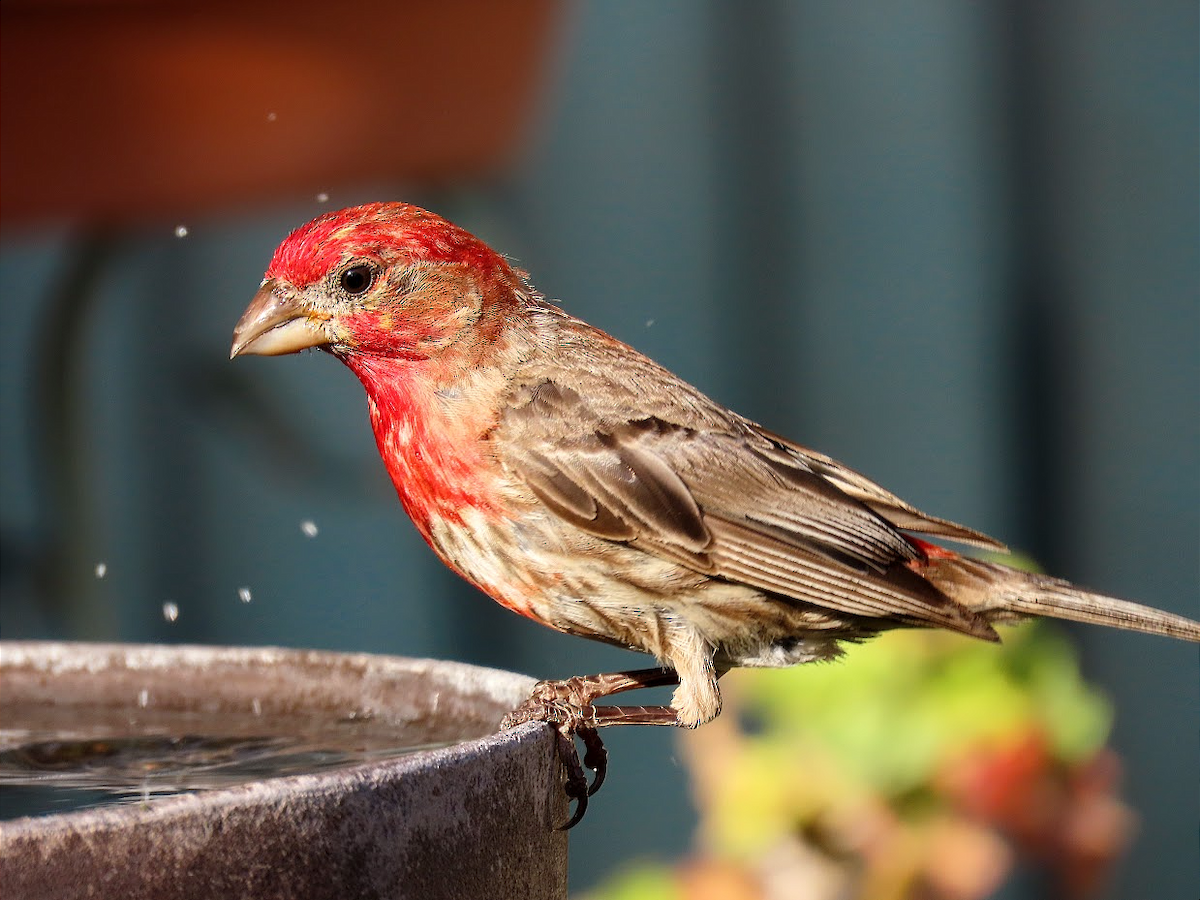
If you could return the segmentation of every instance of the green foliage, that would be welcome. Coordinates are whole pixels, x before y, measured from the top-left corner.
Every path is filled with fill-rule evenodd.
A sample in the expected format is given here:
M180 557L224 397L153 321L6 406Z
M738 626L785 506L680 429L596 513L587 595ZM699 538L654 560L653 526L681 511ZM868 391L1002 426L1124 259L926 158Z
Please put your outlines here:
M664 865L646 862L634 864L623 868L605 882L601 887L587 895L587 900L684 900L683 893L677 884L673 871Z
M1104 742L1112 720L1108 703L1082 681L1073 647L1057 632L1046 626L1025 626L1007 630L1004 649L937 632L896 631L865 645L850 647L844 659L832 663L749 673L737 682L743 710L763 723L762 740L792 746L797 742L819 747L836 757L848 776L888 796L910 791L927 781L943 761L980 745L1033 729L1045 733L1056 756L1071 762L1096 751Z

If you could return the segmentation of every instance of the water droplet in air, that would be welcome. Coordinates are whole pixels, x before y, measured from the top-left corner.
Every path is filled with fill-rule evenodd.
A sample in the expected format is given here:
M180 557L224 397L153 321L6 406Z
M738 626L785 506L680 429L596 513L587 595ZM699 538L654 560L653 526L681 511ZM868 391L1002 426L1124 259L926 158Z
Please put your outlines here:
M107 570L107 566L105 562L101 561L96 564L94 570L96 579L102 579L106 576Z
M308 538L314 538L318 535L319 530L315 522L311 520L303 520L300 525L301 530Z
M144 708L148 706L149 700L149 693L148 689L143 689L138 693L137 703L140 708Z
M187 225L179 225L175 227L174 233L176 237L181 239L187 237L189 232Z
M321 192L316 195L316 202L321 203L327 203L329 200L329 193Z
M268 122L275 122L277 119L277 113L273 111L268 112L266 118Z
M242 602L247 604L251 602L252 598L252 594L249 587L240 587L237 592L239 598Z
M164 620L174 623L178 618L179 612L178 604L169 601L164 603L162 608Z

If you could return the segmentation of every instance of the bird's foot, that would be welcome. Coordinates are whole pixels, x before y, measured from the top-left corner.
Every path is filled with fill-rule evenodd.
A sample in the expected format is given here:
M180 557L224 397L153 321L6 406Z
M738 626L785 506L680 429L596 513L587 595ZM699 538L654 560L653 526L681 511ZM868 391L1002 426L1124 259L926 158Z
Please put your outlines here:
M532 696L507 715L501 722L501 729L506 730L531 721L544 721L554 726L557 738L558 754L567 770L565 789L568 799L576 801L575 811L570 819L560 830L569 830L583 818L588 806L588 798L596 792L604 782L607 766L607 752L594 724L594 707L576 704L538 691L545 685L564 684L560 682L542 682L536 686ZM585 753L581 762L574 739L577 735L584 743ZM584 768L594 773L590 785Z
M678 683L678 674L665 668L575 677L560 681L541 681L536 684L529 698L506 716L500 726L504 731L529 721L544 721L554 726L557 732L559 755L567 769L566 794L576 802L575 813L561 830L567 830L579 822L586 811L588 800L604 783L607 767L607 752L597 731L599 727L615 725L680 725L676 712L669 707L643 707L593 706L594 700L623 691ZM584 743L585 753L581 762L574 740L576 736ZM584 769L594 772L590 786Z

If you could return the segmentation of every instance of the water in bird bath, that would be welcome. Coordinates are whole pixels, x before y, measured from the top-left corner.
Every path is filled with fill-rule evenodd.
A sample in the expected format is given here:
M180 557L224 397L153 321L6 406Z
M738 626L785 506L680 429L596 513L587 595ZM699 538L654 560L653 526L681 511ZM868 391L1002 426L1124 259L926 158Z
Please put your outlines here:
M158 710L133 704L125 711L104 710L98 716L84 710L7 701L0 694L0 819L55 813L113 803L141 803L172 794L229 787L266 778L312 773L390 758L455 743L451 741L428 742L419 729L408 729L350 712L341 718L325 720L278 714L220 712L215 714Z

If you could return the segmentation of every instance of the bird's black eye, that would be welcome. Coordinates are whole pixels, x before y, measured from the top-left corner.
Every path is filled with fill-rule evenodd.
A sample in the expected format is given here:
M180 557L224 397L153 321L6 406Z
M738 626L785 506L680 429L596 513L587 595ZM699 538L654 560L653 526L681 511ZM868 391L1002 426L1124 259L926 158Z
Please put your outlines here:
M341 288L349 295L359 295L367 291L372 285L374 278L374 270L369 265L355 265L345 270L340 277Z

